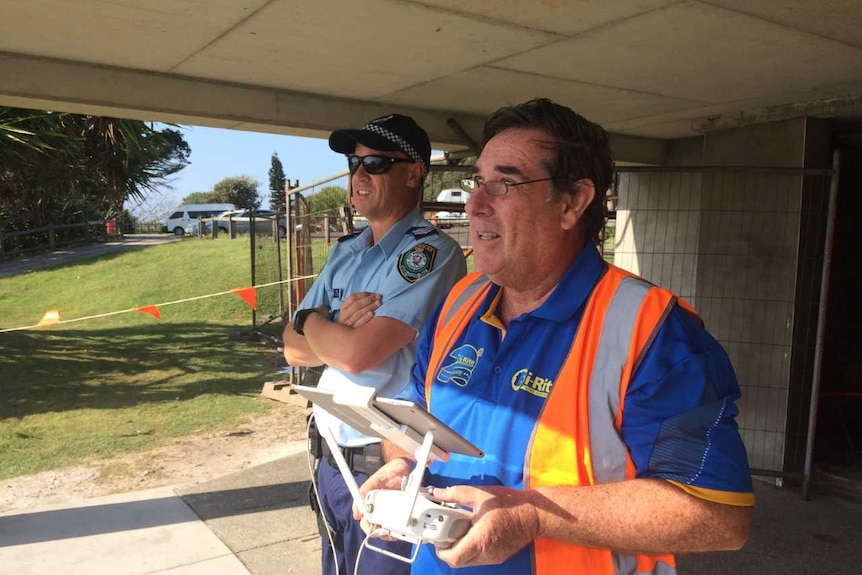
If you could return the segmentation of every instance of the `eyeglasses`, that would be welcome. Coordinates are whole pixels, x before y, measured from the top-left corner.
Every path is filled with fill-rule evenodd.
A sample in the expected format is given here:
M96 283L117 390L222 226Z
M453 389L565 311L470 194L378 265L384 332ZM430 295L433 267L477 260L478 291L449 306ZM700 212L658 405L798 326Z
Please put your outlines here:
M533 183L563 179L567 178L564 176L557 176L521 182L512 182L501 180L491 181L487 181L480 176L473 176L470 178L461 179L461 186L464 191L472 192L483 186L487 194L494 196L503 196L507 194L512 187Z
M374 175L387 174L395 163L413 163L412 159L385 156L376 154L363 156L349 155L348 158L349 174L354 175L361 165L368 174Z

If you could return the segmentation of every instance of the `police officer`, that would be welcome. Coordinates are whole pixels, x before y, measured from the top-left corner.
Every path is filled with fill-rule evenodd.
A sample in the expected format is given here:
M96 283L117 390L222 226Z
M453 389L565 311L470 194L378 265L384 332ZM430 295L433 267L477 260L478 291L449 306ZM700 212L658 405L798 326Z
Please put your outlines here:
M325 266L284 331L284 355L290 366L326 366L317 387L341 392L354 386L374 387L380 397L396 397L406 386L415 358L417 336L435 306L467 269L460 245L428 223L418 211L425 177L429 170L431 147L427 134L410 116L392 114L369 121L362 129L335 130L328 141L332 150L346 155L350 173L351 201L356 211L368 220L369 226L356 234L342 237L332 249ZM331 531L322 540L322 575L352 575L364 534L352 515L353 500L324 442L316 474L322 516ZM380 441L363 435L315 406L315 425L332 431L359 485L381 465ZM368 550L361 555L359 574L407 573L410 565ZM375 542L402 556L409 556L411 546L405 542Z

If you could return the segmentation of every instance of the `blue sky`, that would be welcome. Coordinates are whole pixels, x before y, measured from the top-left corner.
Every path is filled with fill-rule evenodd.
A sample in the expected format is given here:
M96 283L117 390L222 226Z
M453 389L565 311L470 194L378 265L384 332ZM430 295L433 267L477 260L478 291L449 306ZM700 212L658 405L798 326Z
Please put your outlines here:
M268 204L269 191L268 187L272 153L277 152L283 165L286 177L305 185L346 169L345 156L331 152L326 139L288 136L193 126L184 126L180 129L191 149L190 164L173 177L169 187L163 187L140 207L130 207L134 213L145 216L147 212L161 209L169 211L179 204L182 198L195 191L210 191L217 182L228 176L250 175L260 183L258 191L263 200L262 205Z

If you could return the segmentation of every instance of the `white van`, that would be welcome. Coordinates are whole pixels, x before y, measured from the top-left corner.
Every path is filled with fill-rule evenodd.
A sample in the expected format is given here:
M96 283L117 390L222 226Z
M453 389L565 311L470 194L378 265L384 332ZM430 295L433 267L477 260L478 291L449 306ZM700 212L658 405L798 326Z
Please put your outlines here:
M192 232L197 224L199 218L208 218L217 216L227 211L236 209L235 205L228 203L211 203L209 204L190 204L177 207L175 211L164 220L163 231L173 233L176 235L184 235L187 231Z
M470 192L468 192L459 188L455 188L451 189L445 189L440 192L439 193L436 199L437 202L447 202L465 204L470 196Z
M462 211L440 211L433 215L432 222L442 229L460 225L466 225L467 221L466 214ZM437 195L436 202L446 202L460 204L465 204L470 196L470 192L457 188L452 189L444 189Z

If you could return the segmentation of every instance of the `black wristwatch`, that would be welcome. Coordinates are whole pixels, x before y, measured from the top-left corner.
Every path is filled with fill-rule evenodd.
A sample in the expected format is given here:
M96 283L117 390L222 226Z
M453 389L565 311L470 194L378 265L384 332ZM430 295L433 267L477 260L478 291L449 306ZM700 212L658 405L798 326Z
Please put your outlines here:
M304 332L303 330L304 324L310 314L317 313L326 316L319 308L310 308L297 311L295 315L293 328L296 333L304 336Z

